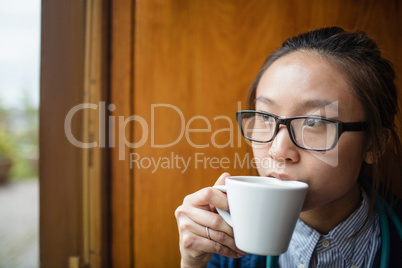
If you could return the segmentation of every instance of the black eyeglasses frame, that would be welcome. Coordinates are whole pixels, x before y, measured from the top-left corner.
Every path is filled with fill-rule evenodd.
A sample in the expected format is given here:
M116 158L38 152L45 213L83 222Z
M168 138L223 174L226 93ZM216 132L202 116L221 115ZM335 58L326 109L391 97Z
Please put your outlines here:
M324 117L318 116L299 116L286 118L282 118L276 115L265 112L252 110L243 110L236 112L236 119L240 128L242 136L247 139L254 142L263 143L268 143L272 141L276 136L278 132L280 125L285 125L288 131L290 137L294 145L300 148L312 151L328 151L333 149L337 144L342 133L349 131L367 131L368 127L368 121L358 122L343 122L336 120ZM305 147L297 143L294 137L294 135L290 126L291 121L297 119L318 119L330 122L335 123L336 127L336 134L334 142L330 148L322 149L316 149ZM255 140L245 135L242 124L242 115L247 113L251 113L272 116L275 120L276 126L272 138L266 141Z

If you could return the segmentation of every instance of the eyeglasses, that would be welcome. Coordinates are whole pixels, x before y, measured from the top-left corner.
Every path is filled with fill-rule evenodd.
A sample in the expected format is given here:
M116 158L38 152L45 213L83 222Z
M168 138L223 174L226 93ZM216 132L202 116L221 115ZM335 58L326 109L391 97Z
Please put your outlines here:
M356 122L346 123L318 116L300 116L287 118L283 118L269 113L250 110L236 112L236 117L243 136L247 139L254 142L265 143L271 142L277 134L280 125L286 125L291 141L298 147L304 149L315 151L327 151L333 149L336 145L342 133L348 131L366 131L368 126L368 122Z

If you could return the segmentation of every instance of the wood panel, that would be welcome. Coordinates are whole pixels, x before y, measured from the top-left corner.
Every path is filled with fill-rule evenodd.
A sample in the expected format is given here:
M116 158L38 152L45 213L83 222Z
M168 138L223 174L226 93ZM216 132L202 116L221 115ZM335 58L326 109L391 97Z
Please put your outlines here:
M102 120L101 101L105 101L108 67L107 62L108 36L108 17L106 13L107 1L90 0L85 2L79 1L72 2L60 1L42 1L41 73L40 142L40 267L109 267L108 262L109 247L108 238L108 194L105 180L108 170L104 140L105 134L100 126L106 127ZM78 142L97 142L96 148L86 148L73 142L74 138ZM79 109L83 103L95 105L96 109ZM73 138L64 124L70 123Z
M108 126L113 130L110 137L114 144L110 149L111 181L111 187L110 191L111 197L111 262L114 267L133 267L133 219L132 210L133 202L132 183L133 181L132 172L127 161L120 160L120 151L125 159L129 159L129 150L120 150L119 137L123 136L130 140L133 131L131 126L119 127L118 120L119 117L127 118L133 114L132 96L133 90L132 86L133 74L133 30L134 26L133 19L134 3L130 0L116 0L111 2L111 64L110 68L111 84L110 101L116 108L110 113L116 124Z
M84 148L80 148L83 156L83 174L82 178L83 190L83 243L82 264L89 267L109 267L108 263L109 247L109 235L107 231L109 230L108 189L107 177L108 173L107 156L107 140L108 134L106 130L108 128L107 117L107 110L105 102L107 100L108 72L109 64L107 56L107 52L109 48L108 39L108 14L107 10L108 4L107 0L87 0L85 8L85 63L83 87L84 92L82 103L95 105L96 109L83 109L83 126L77 129L83 132L83 142L90 143L96 142L96 146Z
M112 68L123 76L112 76L112 95L121 100L126 113L130 104L132 114L144 119L143 124L138 120L131 123L134 136L128 136L129 141L138 145L142 138L146 139L146 143L130 151L137 160L131 171L129 154L123 162L118 162L112 155L114 168L112 179L115 186L111 200L116 202L113 220L116 224L113 247L115 252L123 251L122 255L115 254L115 263L122 261L136 267L175 267L179 266L178 234L173 212L187 194L213 183L221 172L228 171L238 175L250 172L247 168L239 166L236 157L243 159L248 152L246 144L240 140L234 115L239 106L244 108L247 90L267 54L280 46L283 40L295 34L319 27L337 25L349 30L360 29L366 31L386 51L385 55L394 62L400 77L402 73L401 8L397 0L381 1L364 0L356 1L321 1L317 0L301 1L292 0L252 1L173 0L165 1L159 0L135 1L135 11L133 15L134 37L133 41L128 24L133 1L114 1L114 17L123 19L118 25L115 19L112 34L123 35L112 39L116 43L114 51L117 55ZM181 166L167 166L155 169L150 161L166 161L173 165L180 156L190 162L190 167L185 172ZM203 133L190 132L179 139L183 126L183 119L190 129L206 129ZM223 164L209 163L204 167L206 158L229 159ZM233 138L229 132L214 132L233 126ZM133 57L129 54L131 50L126 46L132 41ZM132 81L126 77L130 72L133 65ZM175 144L164 148L157 147L171 142ZM117 232L118 221L124 227ZM132 250L133 260L129 257L128 249ZM216 138L218 146L211 141L212 137ZM125 81L123 87L119 86L120 81ZM134 91L129 91L131 81ZM132 59L132 65L128 64L127 59ZM120 239L124 246L118 246ZM131 243L125 235L133 239Z
M238 108L237 101L244 100L250 78L243 74L249 66L243 65L243 60L249 52L235 45L240 37L237 26L234 22L237 7L229 2L215 1L212 6L210 1L173 1L161 2L140 1L136 7L134 99L134 111L155 127L150 134L151 139L154 133L155 146L150 141L143 146L134 150L144 161L144 165L134 170L134 245L135 267L173 267L179 264L178 235L173 212L187 194L212 184L222 172L227 171L237 174L248 172L234 167L235 155L244 156L245 147L238 146L238 135L233 115ZM190 128L207 129L205 133L190 133L188 137L184 136L175 144L166 148L154 148L158 145L174 142L180 135L187 124ZM154 165L146 169L146 159L158 161L166 158L171 166L165 169L159 168L154 172ZM218 133L213 137L219 138L219 145L230 144L226 148L218 149L211 140L215 132L221 129L231 127L233 131ZM191 166L184 172L184 168L174 160L175 156L189 162ZM173 107L156 107L152 119L152 104L169 104ZM135 140L139 140L142 134L142 129L138 127L134 130ZM225 157L225 163L221 166L218 162L208 162L213 158L218 161ZM230 120L214 120L218 115ZM209 123L212 131L207 131ZM259 66L253 66L255 72Z
M83 249L82 206L82 151L67 140L64 130L64 119L69 110L76 105L82 103L83 97L84 63L84 27L85 11L83 3L74 1L49 1L43 0L42 5L41 56L40 129L40 163L39 167L40 185L40 265L45 268L62 267L67 267L69 256L82 256ZM82 129L83 120L82 113L75 115L72 125L73 133L77 140L82 140L82 132L76 130Z

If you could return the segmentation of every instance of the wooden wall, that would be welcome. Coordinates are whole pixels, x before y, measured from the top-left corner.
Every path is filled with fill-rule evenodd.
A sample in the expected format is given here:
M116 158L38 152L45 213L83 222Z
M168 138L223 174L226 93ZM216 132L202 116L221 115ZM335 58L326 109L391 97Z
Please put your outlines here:
M238 134L234 116L239 100L244 109L247 90L267 54L278 48L283 40L295 34L319 27L337 25L349 30L360 29L365 31L378 42L385 52L385 56L394 62L400 76L402 75L402 8L398 1L324 1L312 0L304 1L288 0L254 1L171 0L167 1L157 0L139 1L120 0L112 2L112 36L111 59L112 73L111 102L117 105L114 115L140 115L150 126L152 119L152 104L169 104L180 110L183 114L186 124L194 117L191 128L207 128L206 119L211 123L211 131L203 133L189 133L190 140L199 145L210 145L205 148L195 148L184 137L176 144L167 148L155 148L151 143L151 132L145 145L125 151L125 160L117 160L118 150L114 149L112 156L112 262L118 267L177 267L179 263L178 233L173 213L176 207L180 205L185 195L213 183L222 172L227 171L237 174L249 173L247 169L234 166L235 155L243 156L248 152L245 143L238 144ZM154 109L155 144L167 144L179 137L182 123L178 112L171 107L159 107ZM136 166L130 170L129 152L144 159L178 156L191 160L191 167L183 173L180 168L160 168L153 173L153 166L146 168ZM233 147L218 148L212 144L211 137L216 130L230 127L226 120L213 120L217 116L227 116L232 120L234 127ZM196 153L206 157L228 157L230 164L218 168L195 166ZM143 126L137 121L126 126L127 139L134 143L144 137ZM230 139L228 132L215 135L222 146ZM198 115L206 118L194 118Z
M42 5L41 58L40 127L40 164L39 168L40 188L40 267L67 267L69 256L80 256L83 250L82 238L83 234L82 219L82 154L80 149L72 146L66 138L64 131L64 119L69 110L77 104L82 103L83 95L84 63L84 5L78 2L54 1L43 0ZM72 124L72 128L77 139L82 140L82 133L76 130L82 128L83 118L79 113Z
M374 38L385 52L385 56L394 62L398 75L402 78L402 6L398 0L377 1L373 0L338 0L332 1L310 0L217 0L108 0L103 8L106 14L102 16L104 35L111 38L99 40L104 46L102 66L109 66L103 74L105 81L109 81L109 100L116 109L110 109L111 145L107 162L102 162L111 172L94 179L109 179L102 190L102 204L110 202L109 219L102 218L102 226L109 226L110 233L102 234L102 245L109 245L110 264L107 260L108 250L89 254L102 254L103 267L178 267L180 258L174 211L181 203L185 195L212 184L222 172L227 171L233 174L247 174L249 170L238 165L249 150L239 135L234 117L235 111L245 106L247 90L267 54L278 48L283 40L295 34L319 27L337 25L349 30L362 29ZM76 256L82 260L85 251L83 217L85 192L82 184L84 165L83 152L67 141L63 126L65 117L70 109L84 100L85 60L87 56L85 39L86 15L90 11L84 1L56 1L43 0L42 5L42 38L40 140L40 207L40 251L41 267L68 267L68 258ZM173 165L179 156L190 162L190 167L183 172L182 165L162 168L146 167L150 160L167 160L172 164L173 153ZM77 116L73 123L77 139L82 138L83 117ZM130 155L134 152L137 162L143 159L142 166L130 166ZM167 144L176 140L183 133L183 137L167 148L159 148L155 145ZM135 148L128 148L143 139L145 143ZM225 163L206 162L225 158ZM200 133L190 132L196 128L206 130ZM232 135L229 131L217 132L225 128L232 128ZM109 208L107 204L101 209L107 213ZM186 125L189 132L181 132Z

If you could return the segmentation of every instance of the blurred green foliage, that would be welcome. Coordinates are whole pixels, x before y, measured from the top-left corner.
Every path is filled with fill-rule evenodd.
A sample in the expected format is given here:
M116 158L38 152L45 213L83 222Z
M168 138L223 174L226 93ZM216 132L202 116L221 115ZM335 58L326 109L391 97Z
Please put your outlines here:
M14 155L14 150L11 139L11 136L4 128L0 127L0 159L12 158L16 157Z
M15 180L27 178L37 177L38 175L37 165L38 161L38 141L39 137L38 132L38 117L39 115L38 110L26 96L28 95L24 93L24 97L21 103L21 107L15 108L6 108L0 100L0 158L10 158L13 160L14 164L11 171L11 179Z

